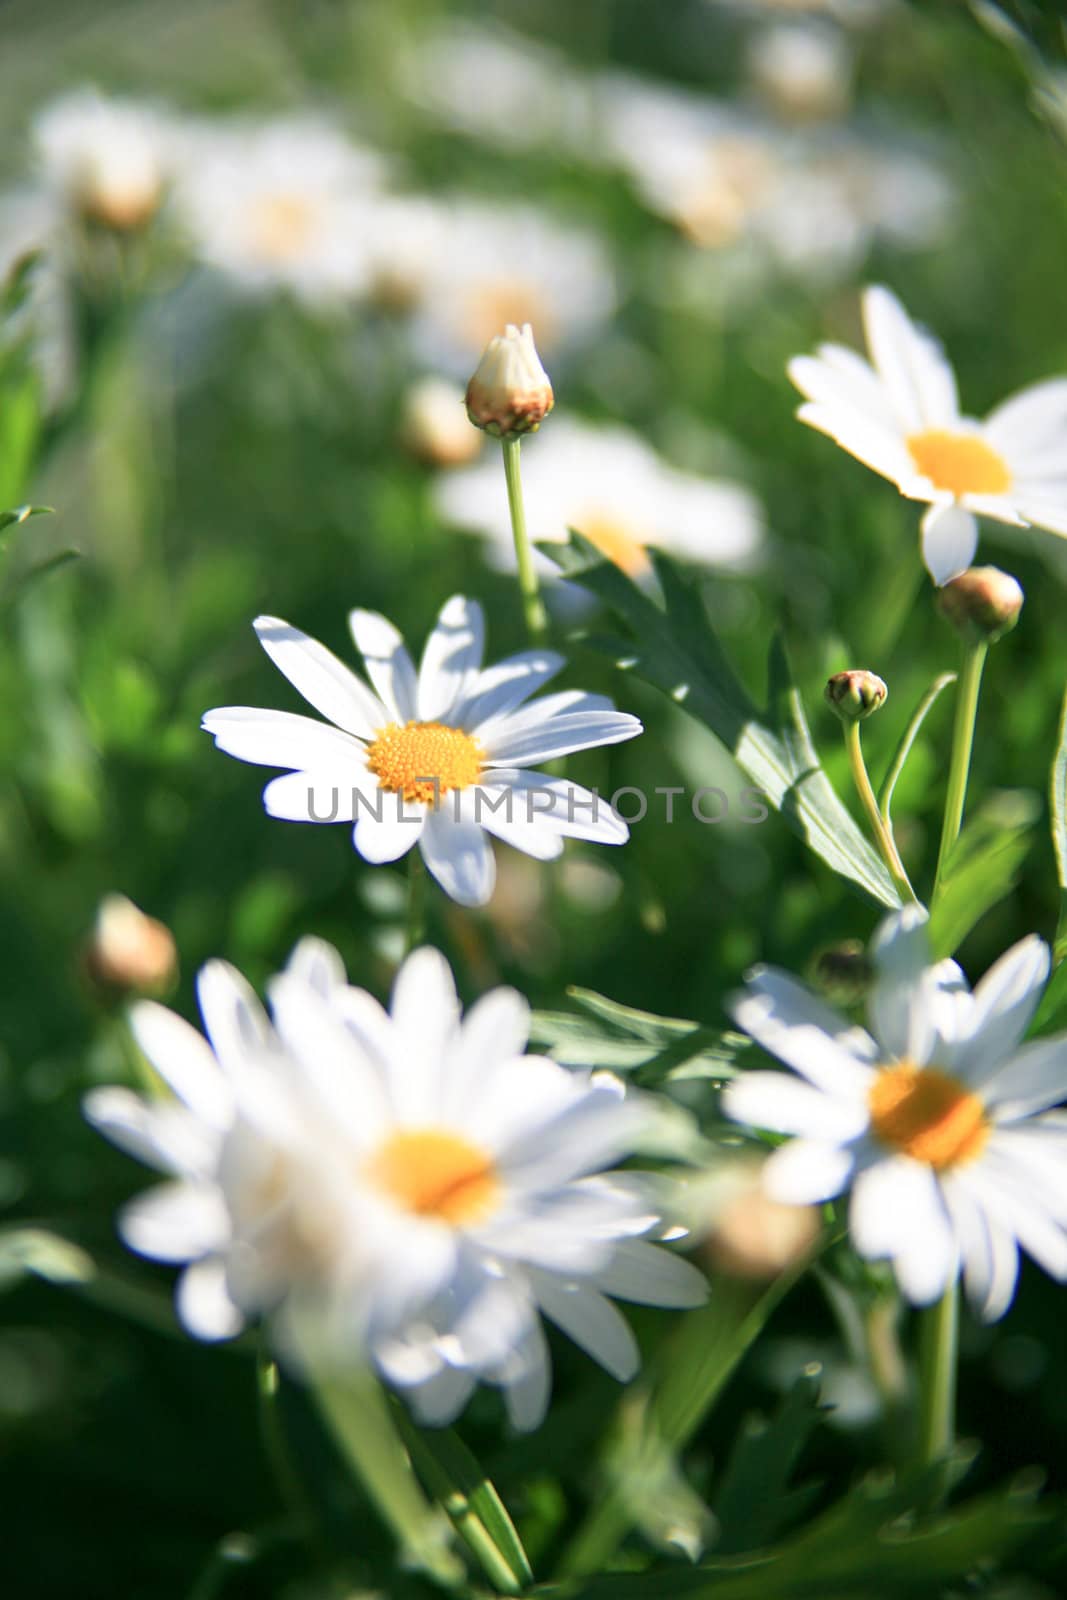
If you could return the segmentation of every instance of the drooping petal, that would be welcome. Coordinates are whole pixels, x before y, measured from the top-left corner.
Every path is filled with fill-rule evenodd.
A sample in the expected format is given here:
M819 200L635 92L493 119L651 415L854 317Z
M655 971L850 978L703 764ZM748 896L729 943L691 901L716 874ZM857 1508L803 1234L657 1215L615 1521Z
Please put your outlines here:
M461 905L472 907L484 905L491 898L495 882L495 861L483 829L474 823L453 820L447 802L441 809L429 812L419 843L428 870L448 896Z
M978 526L971 512L954 503L939 503L930 506L921 522L923 560L936 586L941 587L968 568L973 562L978 543Z

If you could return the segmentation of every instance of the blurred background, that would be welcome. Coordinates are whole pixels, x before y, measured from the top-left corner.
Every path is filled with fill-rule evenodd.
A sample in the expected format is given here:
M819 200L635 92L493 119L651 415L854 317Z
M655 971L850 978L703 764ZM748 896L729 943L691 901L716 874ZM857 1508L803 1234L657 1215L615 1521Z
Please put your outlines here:
M556 390L556 412L522 452L534 537L557 539L573 524L643 581L648 544L674 550L697 571L720 639L758 697L772 628L781 623L827 766L845 796L848 776L820 690L829 672L859 664L886 678L891 699L865 740L880 775L919 695L958 653L919 568L916 508L793 418L785 361L823 338L859 343L858 287L885 281L949 346L970 414L1067 367L1063 261L1067 258L1067 74L1057 8L882 0L681 0L305 1L6 0L0 8L0 272L8 281L0 360L0 509L29 502L55 510L6 530L0 588L0 1494L10 1526L5 1561L13 1597L209 1596L222 1580L233 1595L320 1595L299 1551L256 1538L278 1509L257 1439L251 1359L192 1347L172 1322L167 1271L124 1256L111 1219L143 1176L82 1125L80 1093L135 1072L121 1018L130 991L158 992L191 1017L196 968L224 954L259 986L307 930L336 942L355 981L384 993L400 946L404 874L360 862L345 828L295 828L263 815L262 774L219 756L197 722L215 704L300 706L254 643L254 615L279 614L351 659L344 614L356 605L386 612L418 649L445 597L464 590L487 604L493 658L523 646L498 449L467 425L461 392L486 340L507 321L530 321ZM755 958L806 970L825 945L868 935L877 918L778 824L708 826L652 808L623 851L574 845L554 873L499 846L500 887L484 914L433 903L430 931L460 969L468 998L502 980L557 1010L573 983L670 1015L721 1024L721 997ZM993 654L983 696L973 793L1033 825L1017 888L960 953L972 979L1024 932L1052 933L1059 904L1044 801L1065 675L1063 542L986 525L981 555L1017 574L1028 595L1021 625ZM1052 1286L1028 1269L1008 1325L966 1329L961 1428L987 1438L979 1480L1041 1458L1063 1479L1067 1394L1058 1378L1063 1313ZM573 777L602 788L718 785L736 802L745 781L710 735L584 641L605 626L581 592L553 584L550 605L572 661L562 683L604 690L647 723L641 741L573 759ZM559 1404L534 1440L503 1443L492 1396L467 1421L533 1548L552 1549L613 1391L610 1381L560 1347ZM837 1408L814 1465L830 1482L878 1453L871 1399L824 1301L810 1288L790 1299L698 1446L713 1462L741 1416L808 1359L824 1361ZM927 722L895 802L901 851L921 875L933 870L951 714L946 700ZM297 1394L286 1401L306 1473L346 1538L365 1553L379 1536L352 1501L333 1502L327 1451ZM1057 1593L1041 1572L1019 1596ZM561 1440L575 1484L557 1474Z

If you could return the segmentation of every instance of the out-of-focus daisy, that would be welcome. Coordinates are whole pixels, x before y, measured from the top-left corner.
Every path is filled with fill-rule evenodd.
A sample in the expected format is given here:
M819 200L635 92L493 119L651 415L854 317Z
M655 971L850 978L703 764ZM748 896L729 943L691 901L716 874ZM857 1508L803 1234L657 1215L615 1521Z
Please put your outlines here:
M577 751L627 740L643 731L636 717L617 711L606 697L570 690L525 702L565 665L564 658L548 650L530 650L483 669L484 617L477 603L456 595L446 603L426 644L418 673L394 625L378 614L355 609L348 621L373 689L323 646L280 619L261 616L254 624L260 643L282 673L329 724L285 712L233 706L207 712L202 724L223 751L254 764L294 769L266 786L263 804L272 816L300 822L355 822L353 843L364 859L377 864L397 860L417 843L430 872L451 898L464 905L484 905L494 891L495 863L487 832L539 859L555 859L567 836L611 844L625 843L629 830L609 805L584 787L528 768Z
M852 1026L781 970L758 968L731 1007L736 1022L806 1082L763 1070L743 1073L724 1092L725 1110L739 1122L794 1136L767 1160L763 1180L772 1197L789 1203L816 1204L850 1189L849 1234L861 1255L891 1260L903 1293L916 1304L932 1303L962 1272L970 1298L985 1319L1001 1316L1013 1298L1020 1246L1057 1279L1067 1278L1067 1118L1042 1114L1067 1097L1067 1035L1020 1044L1049 973L1049 949L1035 936L1023 940L996 963L972 993L955 962L930 963L925 913L914 907L885 920L872 946L876 977L869 998L869 1030Z
M492 205L456 199L449 207L417 303L412 331L413 348L425 364L467 379L475 356L505 324L533 325L541 354L554 357L589 338L612 314L616 301L611 257L598 235L529 207Z
M153 218L162 202L177 153L172 122L153 106L133 101L105 98L93 89L84 87L46 106L34 121L33 136L46 180L73 210L89 220L123 233L141 228Z
M428 377L414 383L404 397L401 437L407 448L421 460L436 466L453 468L468 465L480 454L483 440L482 432L468 420L463 388L444 379Z
M797 417L828 435L864 463L892 481L905 496L930 504L922 520L922 555L936 584L943 584L971 565L979 541L975 513L1016 525L1035 525L1067 536L1067 379L1049 380L1017 393L980 422L961 413L954 372L935 339L913 322L890 290L876 286L865 289L862 305L869 361L836 344L821 345L815 355L793 358L788 373L805 398Z
M444 958L427 948L409 958L398 976L390 1015L368 993L347 987L340 959L330 946L306 939L271 987L272 1023L237 971L215 962L201 972L198 997L210 1044L183 1020L152 1002L142 1002L131 1014L136 1040L176 1097L148 1101L120 1087L94 1090L85 1100L88 1118L125 1150L168 1174L169 1181L130 1202L119 1220L125 1242L145 1256L187 1264L178 1285L178 1309L189 1331L206 1340L233 1336L251 1316L270 1314L276 1343L291 1362L318 1370L371 1358L430 1423L451 1420L479 1379L502 1386L515 1424L535 1427L547 1405L551 1374L540 1316L551 1318L621 1381L638 1365L637 1344L608 1295L659 1305L697 1305L707 1290L696 1270L642 1238L661 1221L638 1176L604 1170L635 1148L643 1115L614 1085L579 1076L543 1058L524 1056L529 1016L525 1001L510 989L488 994L462 1020L452 977Z
M623 427L594 425L558 416L524 447L523 475L527 522L532 540L565 541L571 527L579 532L630 575L641 580L651 573L647 547L662 548L703 564L742 569L751 565L759 551L764 530L757 498L739 485L705 478L671 467L638 435ZM494 562L509 571L515 560L506 500L499 470L489 461L473 468L441 474L435 488L435 504L445 520L485 535ZM555 570L546 558L538 557L547 573Z
M370 269L366 244L368 204L382 174L380 158L356 145L328 120L304 116L253 124L202 127L189 140L175 196L177 211L199 256L251 295L285 288L311 306L340 304L368 288Z
M792 121L815 121L842 116L849 106L851 86L852 58L847 38L841 30L817 21L796 21L757 30L749 40L745 51L747 72L753 87L777 114Z
M493 25L452 21L426 31L414 47L405 39L405 56L400 64L405 92L426 116L454 131L487 140L506 148L561 147L576 156L588 158L591 148L588 94L581 76L563 55L522 34Z

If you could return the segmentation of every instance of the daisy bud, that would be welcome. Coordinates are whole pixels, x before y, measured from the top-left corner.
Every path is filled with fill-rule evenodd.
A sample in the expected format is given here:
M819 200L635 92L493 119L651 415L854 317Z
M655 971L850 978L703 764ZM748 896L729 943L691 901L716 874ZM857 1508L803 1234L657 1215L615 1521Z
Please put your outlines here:
M861 721L882 707L887 697L888 691L885 682L875 674L867 670L852 669L833 675L826 684L825 697L843 723Z
M91 978L104 989L145 993L161 993L170 988L177 974L177 953L173 935L163 923L146 915L124 895L112 894L101 902L87 952L87 966Z
M531 326L528 322L521 329L509 323L504 333L491 339L467 388L466 397L467 414L471 422L496 437L505 437L537 430L552 408L554 400L551 384L536 350Z
M404 402L402 429L403 443L419 460L436 467L456 467L470 464L478 455L483 445L482 435L471 426L464 409L464 396L462 390L443 380L431 377L419 381L409 390Z
M813 1246L820 1231L819 1214L815 1207L786 1204L769 1197L762 1187L761 1163L744 1160L735 1164L729 1191L722 1198L721 1206L703 1248L711 1266L732 1277L761 1281L771 1280L806 1256Z
M938 603L940 611L968 641L994 643L1014 627L1019 617L1024 599L1023 591L1015 578L994 567L969 568L939 590Z

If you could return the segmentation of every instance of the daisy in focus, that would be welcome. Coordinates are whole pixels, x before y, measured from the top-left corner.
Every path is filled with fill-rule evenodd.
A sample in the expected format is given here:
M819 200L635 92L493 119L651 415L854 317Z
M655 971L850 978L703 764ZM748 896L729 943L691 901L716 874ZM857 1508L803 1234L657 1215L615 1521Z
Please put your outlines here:
M837 344L823 344L815 355L793 358L788 375L806 399L796 415L892 482L905 497L929 503L922 520L922 557L936 585L942 585L971 565L978 544L977 514L1019 526L1033 525L1067 536L1067 379L1048 380L1015 394L981 422L960 413L955 375L936 340L914 323L891 291L875 285L864 292L862 305L869 361Z
M86 220L125 234L141 228L152 220L163 201L176 158L176 136L171 122L153 107L133 101L110 100L89 88L75 91L48 105L34 122L33 134L46 183L69 207Z
M200 974L199 1001L210 1044L182 1019L151 1001L132 1010L134 1036L175 1097L146 1100L121 1087L96 1089L85 1100L88 1119L123 1149L167 1173L169 1181L127 1204L119 1228L130 1247L154 1259L187 1263L178 1285L178 1312L191 1333L206 1340L233 1336L252 1316L269 1315L274 1341L290 1364L315 1372L370 1359L428 1423L451 1421L480 1380L501 1386L515 1426L536 1427L547 1407L551 1378L541 1315L553 1321L623 1382L639 1365L635 1340L608 1295L659 1305L690 1306L704 1299L707 1285L697 1270L641 1237L661 1226L638 1176L606 1170L636 1144L643 1115L617 1088L524 1053L529 1009L514 990L496 990L461 1017L451 972L437 951L420 949L400 969L389 1014L367 993L348 986L338 953L318 940L304 940L270 990L272 1020L235 969L213 962Z
M176 210L197 255L247 294L256 295L284 289L311 308L341 304L368 289L371 272L366 243L368 208L383 173L379 157L351 143L329 120L307 116L293 117L260 124L206 125L190 136L175 194Z
M700 564L746 570L758 559L763 537L763 519L758 499L741 485L698 476L669 466L640 436L625 427L596 425L569 418L554 418L552 426L524 446L522 481L531 540L565 542L572 527L633 578L644 581L652 574L647 547L659 547ZM506 571L514 568L514 548L507 506L495 461L464 470L442 472L433 491L437 511L447 523L479 532L486 538L492 563ZM538 567L547 575L556 572L548 558L537 554Z
M444 604L417 671L395 627L379 614L354 609L348 621L372 688L316 641L279 619L261 616L254 624L260 643L284 676L328 722L279 711L238 706L209 710L201 723L225 752L250 763L293 769L267 785L263 798L269 815L299 822L354 822L353 846L373 864L396 861L417 844L430 873L452 899L468 907L487 903L494 889L495 863L487 832L542 861L559 857L565 836L618 845L628 838L627 826L601 797L579 785L530 769L535 763L634 738L642 724L603 696L568 690L526 702L566 664L554 651L531 649L483 669L484 619L479 604L457 595Z
M934 1302L962 1275L970 1300L986 1321L1002 1316L1014 1296L1020 1246L1059 1281L1067 1277L1067 1119L1047 1112L1067 1096L1067 1034L1021 1044L1050 971L1049 950L1036 936L1024 939L998 961L971 993L956 962L930 963L925 912L913 907L885 919L871 947L876 975L868 1005L870 1031L851 1025L783 971L758 968L731 1007L733 1017L763 1048L793 1068L803 1081L764 1071L746 1072L729 1085L723 1096L727 1115L752 1126L793 1136L769 1157L763 1172L770 1197L791 1204L816 1204L850 1190L849 1233L861 1256L891 1261L903 1294L916 1305Z

